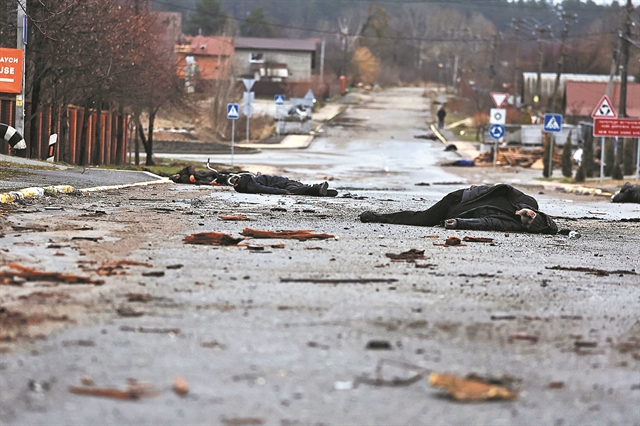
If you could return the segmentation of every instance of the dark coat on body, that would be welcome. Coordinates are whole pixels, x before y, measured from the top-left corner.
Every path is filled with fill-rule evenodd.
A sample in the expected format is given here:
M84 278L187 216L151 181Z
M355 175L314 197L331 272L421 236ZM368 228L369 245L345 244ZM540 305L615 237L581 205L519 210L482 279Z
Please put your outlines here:
M539 210L538 204L534 198L508 185L500 184L493 186L479 186L463 190L461 201L450 206L447 215L447 219L457 219L457 229L485 230L498 230L518 232L531 232L547 234L555 234L558 230L557 225L549 216ZM539 229L526 229L521 223L521 219L514 211L527 208L534 211L541 217L535 222L541 224Z

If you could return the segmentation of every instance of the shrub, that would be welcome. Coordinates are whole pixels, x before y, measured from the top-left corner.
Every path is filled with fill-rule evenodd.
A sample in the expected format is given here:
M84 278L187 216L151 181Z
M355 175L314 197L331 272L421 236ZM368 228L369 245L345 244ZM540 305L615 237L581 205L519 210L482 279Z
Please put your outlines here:
M562 175L565 177L572 177L572 165L573 161L572 156L572 131L570 131L568 135L567 139L564 144L562 154L562 160L561 164L562 168Z

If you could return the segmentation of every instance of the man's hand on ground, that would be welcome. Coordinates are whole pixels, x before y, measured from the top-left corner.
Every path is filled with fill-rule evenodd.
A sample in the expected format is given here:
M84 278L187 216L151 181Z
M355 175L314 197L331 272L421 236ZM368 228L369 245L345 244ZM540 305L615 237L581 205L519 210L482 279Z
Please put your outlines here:
M520 216L522 225L527 228L533 221L537 215L533 210L527 209L516 210L515 214Z
M448 219L444 221L444 227L447 229L455 229L457 226L457 219Z

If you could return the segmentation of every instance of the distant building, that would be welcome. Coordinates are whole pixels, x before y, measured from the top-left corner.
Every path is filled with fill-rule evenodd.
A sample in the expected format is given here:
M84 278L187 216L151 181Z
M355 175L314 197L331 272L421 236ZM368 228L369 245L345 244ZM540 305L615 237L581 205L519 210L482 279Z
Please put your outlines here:
M591 82L567 81L565 95L565 116L579 118L590 118L599 101L606 92L608 79L607 82ZM640 84L634 83L628 83L627 88L627 101L626 105L627 115L632 118L640 118ZM620 83L613 83L611 89L609 96L613 107L619 114L620 94Z
M178 70L178 75L185 80L185 85L190 92L195 89L189 89L195 86L196 82L206 84L218 79L225 79L229 77L231 60L234 51L233 40L231 37L208 37L202 36L186 37L182 36L176 47Z
M569 74L561 74L559 83L558 94L561 96L564 92L565 86L567 81L582 82L587 82L608 83L609 79L609 75L570 74ZM530 105L535 105L534 98L537 94L537 86L538 76L536 72L525 72L523 75L523 103ZM556 73L541 73L541 91L540 95L542 101L549 99L553 94L556 78ZM619 76L614 76L614 82L620 82ZM631 82L635 81L631 75L628 81Z
M235 50L232 61L234 73L237 77L242 77L275 82L284 82L307 81L311 79L313 72L316 67L316 52L318 41L314 39L304 39L300 40L292 39L264 38L250 38L236 37L235 42Z

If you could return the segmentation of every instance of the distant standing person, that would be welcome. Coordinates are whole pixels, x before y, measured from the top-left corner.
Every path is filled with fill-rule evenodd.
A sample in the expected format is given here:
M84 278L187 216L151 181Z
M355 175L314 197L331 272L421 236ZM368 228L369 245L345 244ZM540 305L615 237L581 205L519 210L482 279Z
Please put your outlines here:
M443 105L443 107L440 108L437 113L438 123L438 127L441 129L445 128L444 127L445 120L447 113Z

